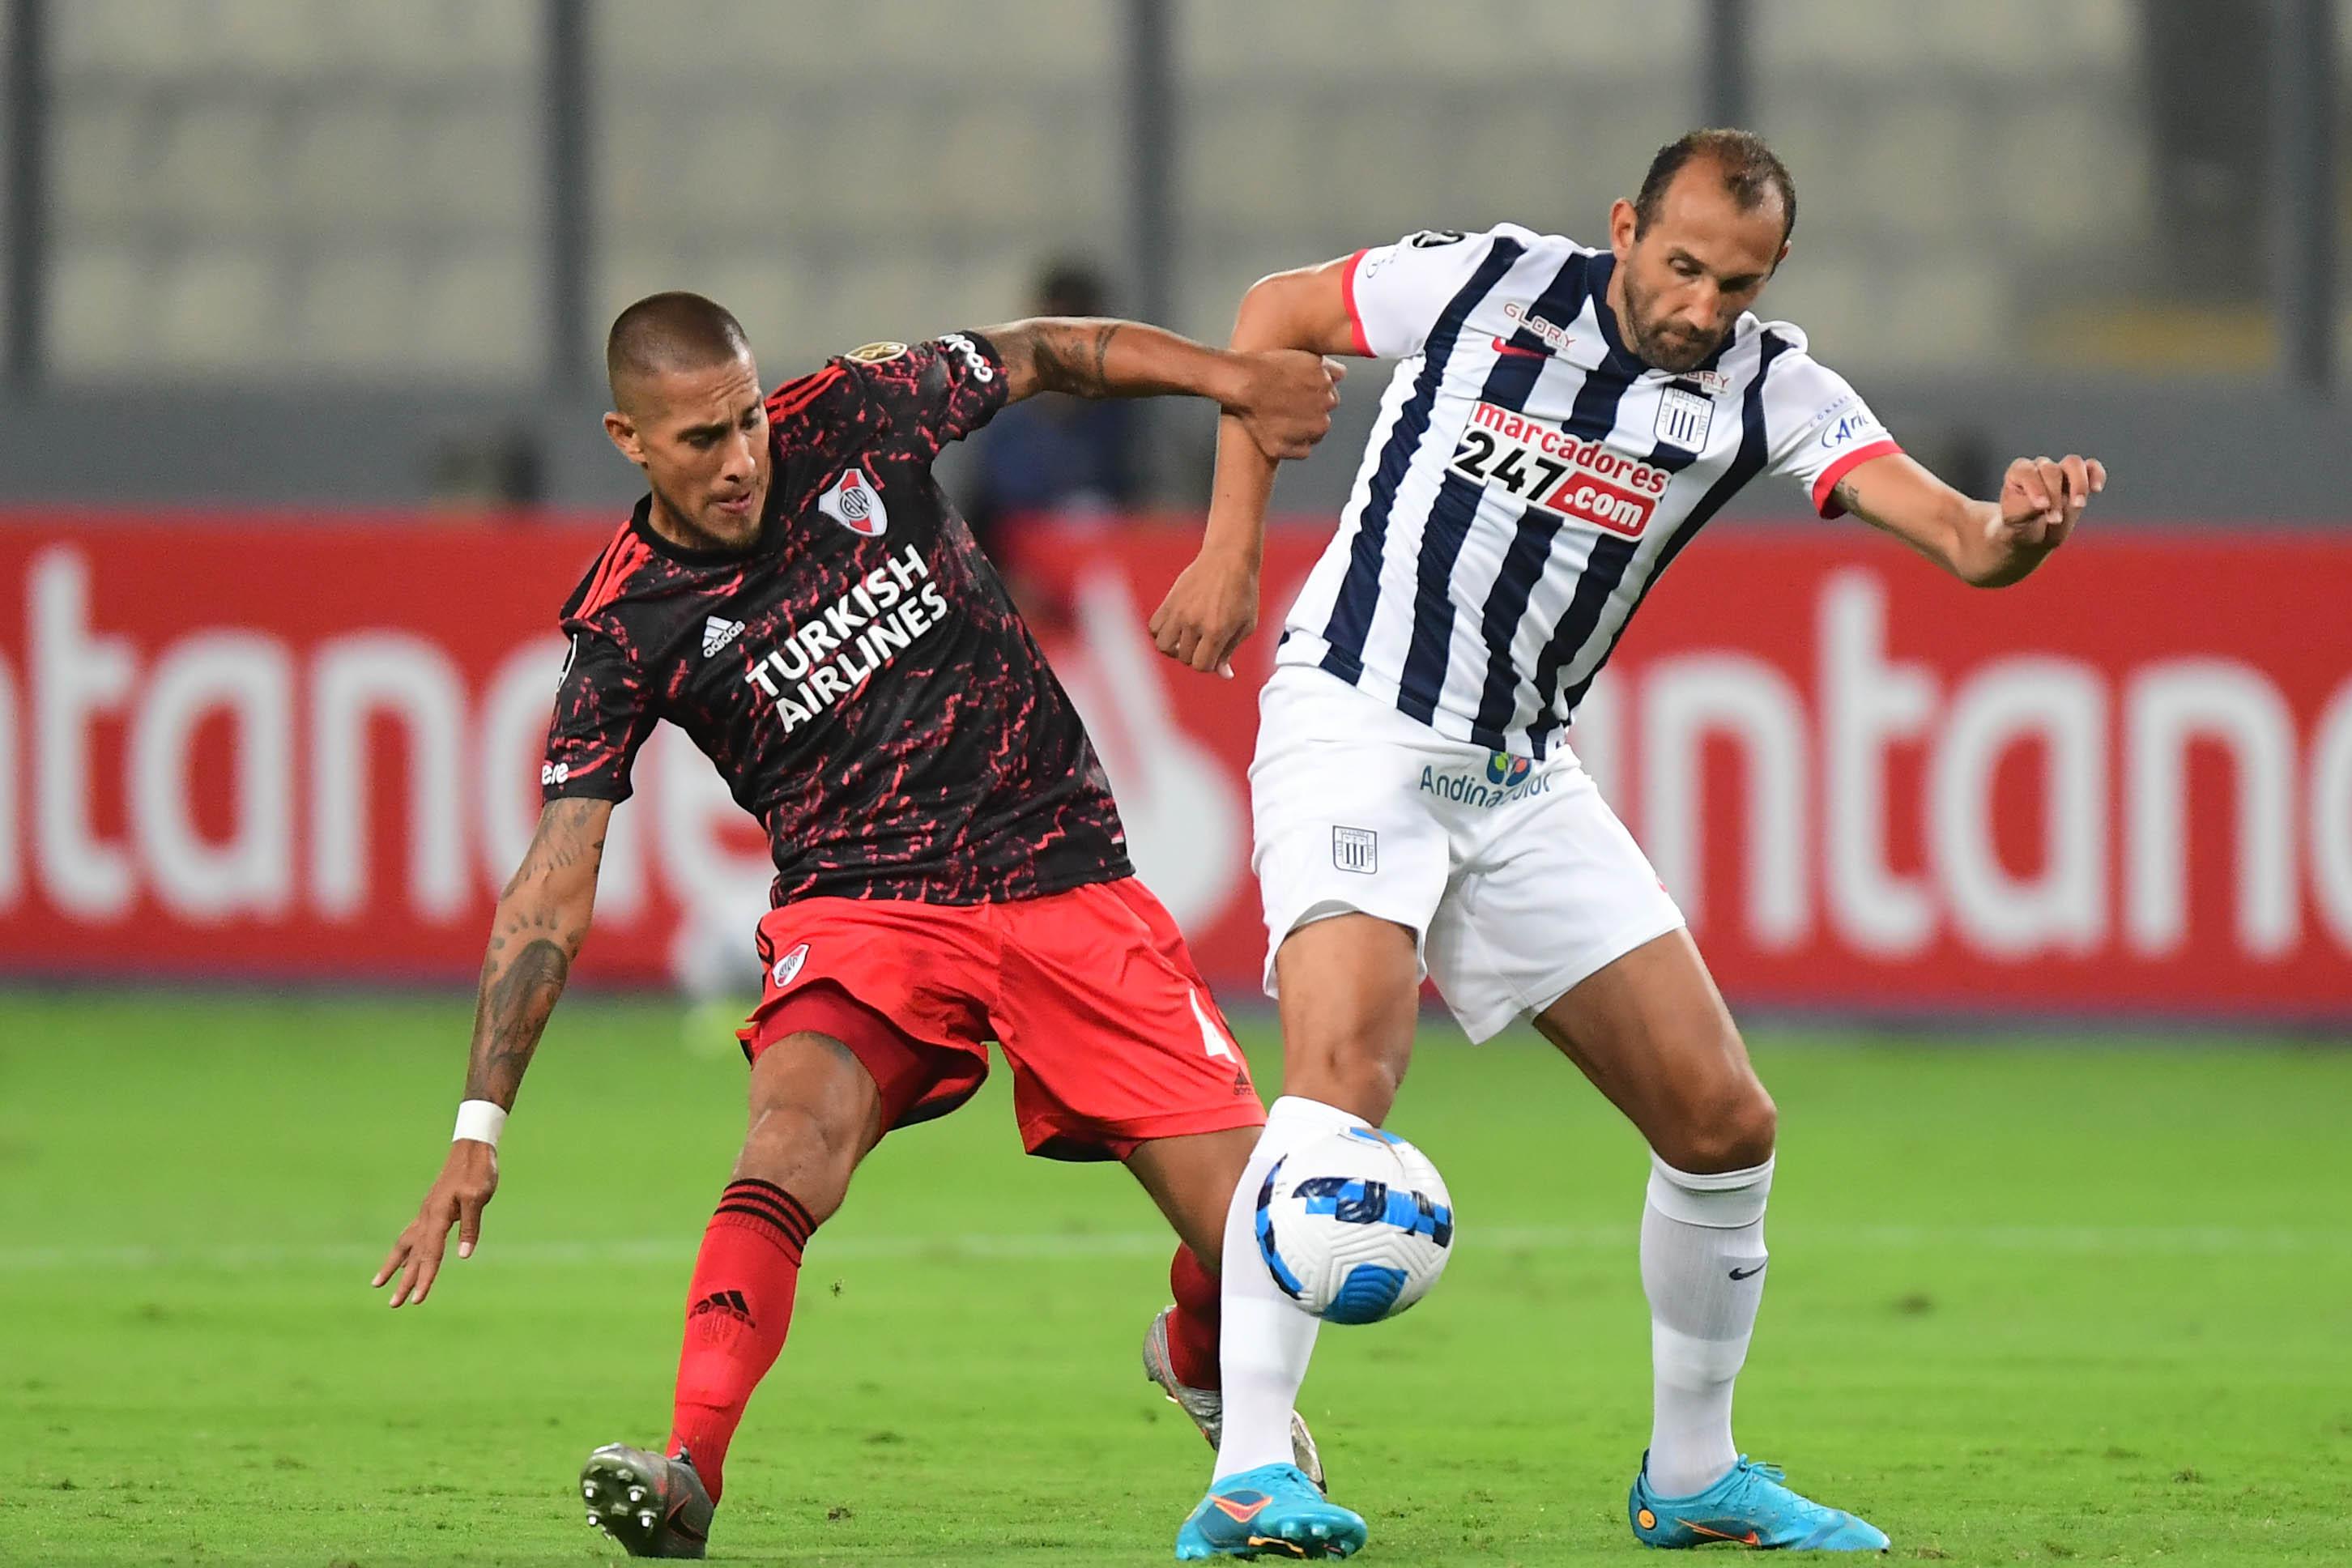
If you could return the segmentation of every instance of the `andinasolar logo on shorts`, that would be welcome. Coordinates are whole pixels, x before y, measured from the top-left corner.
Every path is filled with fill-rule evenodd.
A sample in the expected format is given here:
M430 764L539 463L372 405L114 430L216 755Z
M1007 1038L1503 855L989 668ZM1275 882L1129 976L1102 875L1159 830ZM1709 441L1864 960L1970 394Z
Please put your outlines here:
M1532 766L1530 759L1516 756L1505 752L1495 752L1489 754L1486 764L1486 780L1490 784L1505 787L1515 785L1526 778Z
M1442 772L1427 765L1422 770L1418 790L1454 803L1475 807L1494 807L1549 793L1554 781L1551 773L1535 774L1530 761L1496 752L1486 763L1483 778L1469 772Z

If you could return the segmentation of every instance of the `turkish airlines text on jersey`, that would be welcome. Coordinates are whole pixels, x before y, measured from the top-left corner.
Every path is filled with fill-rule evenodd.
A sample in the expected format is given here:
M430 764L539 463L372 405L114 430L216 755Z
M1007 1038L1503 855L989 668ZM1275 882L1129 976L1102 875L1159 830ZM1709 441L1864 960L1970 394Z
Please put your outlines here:
M1650 854L1734 999L1822 1006L2352 1017L2352 541L2283 531L2135 534L2108 526L2084 535L2019 589L1971 592L1859 530L1716 531L1676 562L1580 713L1570 740ZM564 645L552 614L610 522L462 529L421 519L238 524L193 518L45 523L26 517L0 527L0 971L36 973L470 980L492 904L536 820L541 741ZM1142 527L1034 536L1033 574L1060 596L1048 646L1113 774L1141 870L1180 917L1227 1001L1253 993L1262 938L1248 863L1246 765L1270 638L1252 643L1238 682L1199 678L1151 655L1143 621L1192 548L1181 530ZM638 761L639 796L617 814L583 978L725 986L751 974L751 931L770 876L759 833L683 737L663 731ZM1265 574L1269 622L1313 563L1320 531L1277 534Z

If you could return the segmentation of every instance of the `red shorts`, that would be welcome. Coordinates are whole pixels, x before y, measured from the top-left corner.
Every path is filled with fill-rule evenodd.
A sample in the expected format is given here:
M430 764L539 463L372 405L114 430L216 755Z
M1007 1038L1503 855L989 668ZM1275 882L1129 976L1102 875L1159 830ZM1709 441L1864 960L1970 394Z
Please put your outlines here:
M738 1035L752 1061L773 1042L804 1029L840 1038L868 1068L881 1092L886 1130L944 1115L975 1093L988 1073L987 1041L994 1039L1012 1066L1018 1127L1029 1152L1066 1160L1124 1159L1137 1144L1158 1138L1262 1125L1265 1116L1244 1059L1167 910L1130 877L1031 900L956 906L898 900L811 898L770 911L759 924L758 949L767 973L761 1003Z

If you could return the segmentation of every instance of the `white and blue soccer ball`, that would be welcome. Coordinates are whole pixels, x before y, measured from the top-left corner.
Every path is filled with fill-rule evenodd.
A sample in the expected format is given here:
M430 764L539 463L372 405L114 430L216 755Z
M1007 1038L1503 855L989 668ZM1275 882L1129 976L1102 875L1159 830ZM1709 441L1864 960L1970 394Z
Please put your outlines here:
M1256 1197L1255 1229L1261 1256L1276 1284L1304 1310L1333 1323L1369 1323L1397 1315L1421 1300L1443 1271L1454 1239L1453 1210L1446 1186L1432 1163L1414 1146L1392 1133L1362 1124L1321 1136L1283 1158L1268 1174Z

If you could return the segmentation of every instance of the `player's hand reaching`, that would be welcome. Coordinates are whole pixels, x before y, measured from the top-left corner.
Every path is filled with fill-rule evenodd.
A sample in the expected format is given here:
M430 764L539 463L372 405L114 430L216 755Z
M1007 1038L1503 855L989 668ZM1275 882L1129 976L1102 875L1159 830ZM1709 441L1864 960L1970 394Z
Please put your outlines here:
M1259 574L1255 562L1243 553L1206 549L1181 573L1148 625L1158 651L1199 671L1232 679L1231 656L1256 627L1259 611Z
M1346 370L1338 361L1299 349L1237 353L1243 367L1238 395L1223 405L1224 411L1239 419L1265 458L1279 460L1305 458L1330 427L1330 412L1339 403L1338 384Z
M2071 454L2059 461L2043 458L2017 459L2009 466L1999 495L1999 516L1990 524L1990 542L2007 547L2011 552L2033 555L2046 554L2066 540L2094 495L2104 488L2107 475L2100 461Z
M1193 668L1232 679L1231 656L1257 626L1265 511L1278 461L1304 457L1328 431L1345 369L1336 361L1303 349L1229 352L1240 372L1217 394L1229 421L1220 429L1217 475L1202 547L1196 560L1181 574L1148 625L1158 651Z
M396 1310L404 1303L421 1304L429 1293L442 1262L451 1225L458 1226L458 1257L468 1257L478 1241L483 1210L495 1193L499 1177L495 1150L488 1144L467 1138L453 1142L444 1166L426 1194L416 1217L404 1229L372 1281L372 1288L381 1288L397 1273L400 1277L388 1303Z

